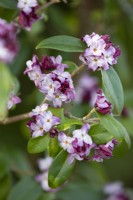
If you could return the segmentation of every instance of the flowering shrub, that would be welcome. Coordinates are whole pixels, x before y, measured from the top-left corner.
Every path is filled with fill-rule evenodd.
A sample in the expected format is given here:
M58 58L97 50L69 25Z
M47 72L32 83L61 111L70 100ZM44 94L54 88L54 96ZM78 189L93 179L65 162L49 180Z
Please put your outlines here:
M48 156L45 160L39 160L38 165L41 173L35 177L36 182L40 183L43 190L49 192L54 192L58 191L60 187L66 183L72 174L75 166L80 161L85 161L89 163L94 162L102 162L106 159L110 159L113 155L113 149L124 141L125 141L130 148L130 139L126 130L120 121L115 117L122 114L124 103L124 97L121 82L113 66L117 64L118 57L120 56L120 49L111 42L109 35L102 35L94 33L80 38L62 35L46 38L37 45L36 49L51 49L69 53L80 53L80 56L77 57L81 63L80 67L71 61L65 62L61 55L56 56L42 55L42 58L34 54L32 58L26 61L24 72L33 83L38 92L43 96L43 101L27 113L17 116L7 117L8 111L16 105L23 102L18 95L19 89L18 82L12 74L6 64L12 62L18 52L18 44L17 33L23 28L30 31L34 22L42 19L42 11L50 4L56 3L60 1L52 1L47 3L35 0L18 0L15 5L19 12L17 17L14 22L8 23L4 20L0 19L0 59L3 72L8 74L8 83L5 91L2 90L4 96L1 100L1 108L4 104L4 110L0 110L0 120L1 124L6 124L29 119L26 124L29 130L30 136L28 143L28 152L32 154L47 152ZM85 110L86 114L80 117L73 115L72 107L76 102L81 103L88 102L88 110ZM126 199L122 190L118 193L108 193L108 188L105 193L109 194L108 200L119 199ZM90 75L82 74L83 70L85 73L98 71L100 80ZM76 88L75 76L79 75L79 84Z

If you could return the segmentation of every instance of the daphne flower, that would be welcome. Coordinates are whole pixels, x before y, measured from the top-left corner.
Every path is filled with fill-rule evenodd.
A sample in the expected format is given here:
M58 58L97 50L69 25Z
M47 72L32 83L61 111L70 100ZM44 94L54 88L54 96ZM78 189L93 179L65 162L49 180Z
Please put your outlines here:
M36 7L38 4L37 0L18 0L18 2L17 7L21 10L25 12L26 14L30 14L32 12L32 8Z
M15 105L21 103L21 99L17 96L12 93L14 92L11 92L8 99L7 104L7 106L9 110Z
M38 166L41 171L45 171L49 169L53 161L54 160L50 157L46 157L45 159L39 159L38 162Z
M42 77L42 81L40 81L40 86L39 87L41 92L43 92L49 94L53 93L62 85L57 81L53 81L49 75L46 75L43 79Z
M64 102L67 100L67 96L63 94L58 92L58 93L53 94L52 92L51 94L49 93L46 97L46 98L48 101L52 101L55 108L56 107L61 107L63 101Z
M19 22L20 26L28 31L30 31L33 23L34 23L38 20L40 19L38 15L36 13L36 8L32 8L32 11L28 14L27 14L23 11L22 10L19 14Z
M45 112L45 113L43 117L41 117L42 122L44 125L44 129L47 133L52 127L52 126L56 125L60 123L60 119L58 117L51 115L53 114L49 111Z
M40 115L43 114L44 114L44 113L48 108L48 104L44 104L46 103L42 104L41 106L37 106L35 109L34 108L30 114L30 117L39 115L40 113Z
M86 41L86 43L88 47L97 42L101 39L101 36L93 32L91 35L85 35L82 39L85 43Z
M33 139L34 137L43 136L45 131L45 124L43 122L43 120L39 119L41 118L38 118L35 123L31 123L30 126L31 131L32 129L32 135Z
M76 89L76 97L75 101L78 103L89 103L91 107L94 107L95 102L96 98L96 93L98 86L98 81L96 77L91 77L90 75L84 74L80 77L80 78L78 82L78 85Z
M56 58L52 56L50 57L43 56L43 58L41 62L38 60L37 56L33 56L32 60L31 60L26 63L27 65L27 67L24 73L28 75L31 80L34 81L35 85L38 87L39 91L43 93L45 96L46 100L47 100L53 103L54 107L61 107L63 102L66 103L70 102L71 100L75 99L75 91L72 79L71 80L71 75L67 72L63 71L68 67L66 64L61 63L62 59L62 57L60 55L56 57ZM49 74L48 71L48 70L50 70Z
M58 138L61 146L65 151L66 149L68 153L74 153L74 150L72 146L72 142L74 141L74 138L67 136L62 132L60 134L59 132Z
M94 146L95 152L93 157L92 160L94 160L98 162L103 162L103 159L109 159L111 156L112 158L114 146L118 144L119 143L115 140L111 140L113 141L109 141L107 144L97 145Z
M108 194L107 200L129 200L129 198L126 193L124 189L123 184L120 182L113 182L115 183L110 183L106 185L105 184L104 190L104 192L107 196Z
M102 91L103 90L98 90L97 93L97 97L96 101L95 106L98 112L100 112L102 114L110 114L111 113L112 105L106 98Z
M29 128L32 135L32 137L34 137L43 136L45 132L51 131L49 130L54 126L58 124L60 124L60 118L59 118L55 116L53 116L53 115L50 111L46 111L46 109L49 107L47 106L49 105L45 104L41 106L37 106L30 114L31 117L32 115L32 119L27 123L27 127Z
M106 43L102 40L101 40L97 43L95 42L94 44L93 42L89 49L89 55L96 56L102 56L103 53L104 55Z
M87 45L87 47L84 53L80 56L80 60L85 64L89 67L88 68L94 71L99 70L97 69L102 68L103 70L107 70L111 67L110 66L117 63L117 59L120 54L120 50L119 48L114 46L112 42L110 40L109 36L107 35L100 36L100 35L93 33L90 35L85 35L82 39Z
M5 63L11 63L18 52L18 42L16 36L17 30L16 26L12 23L7 23L5 20L1 19L0 20L0 61L4 62Z
M78 144L79 146L83 146L83 142L85 142L87 144L92 145L92 140L90 136L88 135L88 131L90 128L91 127L87 124L84 124L81 129L80 129L73 131L73 137L78 139Z

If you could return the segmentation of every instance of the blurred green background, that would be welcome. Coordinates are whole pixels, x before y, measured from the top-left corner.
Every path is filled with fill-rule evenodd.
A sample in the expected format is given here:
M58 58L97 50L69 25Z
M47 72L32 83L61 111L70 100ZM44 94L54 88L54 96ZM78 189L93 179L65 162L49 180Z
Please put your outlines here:
M44 14L45 15L44 19L34 24L31 32L27 32L23 30L18 33L18 37L20 42L20 50L18 55L13 63L9 65L9 67L12 73L17 76L20 83L20 95L22 99L22 103L16 107L16 109L10 112L10 116L28 112L38 104L40 103L43 97L35 88L32 82L23 73L26 66L25 64L27 60L31 59L32 55L36 54L41 58L42 54L55 55L62 55L64 61L70 60L75 62L78 65L80 65L79 54L75 53L66 53L44 49L36 50L35 48L39 42L48 37L62 34L69 35L81 38L86 34L90 34L93 32L100 34L109 34L112 41L120 46L122 52L117 65L115 68L119 75L123 85L125 97L125 106L128 111L128 116L124 117L121 119L132 139L133 137L133 54L133 0L128 0L68 0L68 4L62 3L50 6ZM30 179L25 180L25 177L34 175L38 172L37 163L37 158L43 157L43 154L31 155L27 152L27 143L30 136L28 130L25 125L26 121L20 122L4 126L5 125L0 125L0 200L8 199L6 198L12 189L23 178L22 188L20 185L15 197L12 197L13 200L48 200L52 199L63 200L82 200L100 200L104 199L102 192L102 188L107 182L118 181L118 180L123 182L126 188L130 188L131 193L133 186L133 147L128 150L126 145L119 146L114 153L114 156L109 160L107 160L102 163L79 163L71 180L61 191L56 194L47 194L45 191L41 198L41 188L33 182L35 181ZM9 21L13 18L15 11L0 8L0 17ZM29 190L27 199L23 197L24 186L26 183L32 187ZM95 72L94 75L98 76Z

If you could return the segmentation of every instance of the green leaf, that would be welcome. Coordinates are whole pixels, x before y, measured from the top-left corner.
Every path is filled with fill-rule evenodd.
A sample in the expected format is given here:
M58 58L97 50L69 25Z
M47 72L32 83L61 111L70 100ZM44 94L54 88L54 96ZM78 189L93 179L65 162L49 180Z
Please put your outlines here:
M49 170L48 180L49 184L50 187L52 188L56 188L62 185L70 176L71 175L74 168L75 162L73 162L70 166L68 163L68 153L64 150L60 152L55 159L52 164Z
M97 144L104 144L112 140L113 139L113 135L112 137L106 130L106 132L97 134L92 136L93 143L94 142Z
M35 180L30 177L25 177L19 181L12 189L7 200L38 200L39 196L40 198L41 192L42 194L41 188L35 181Z
M89 132L89 136L90 134L94 143L95 142L97 144L103 144L108 142L114 138L114 136L107 132L107 131L104 127L99 124L97 124L92 126L91 127L91 128Z
M58 153L59 153L60 149L58 142L58 139L56 138L51 138L49 143L49 147L48 152L49 152L49 156L54 158Z
M9 9L17 9L17 2L14 0L0 0L0 7L6 8Z
M8 199L6 198L9 192L11 185L11 178L9 173L7 173L4 177L0 179L0 200L1 200Z
M59 117L61 120L64 116L64 109L63 108L59 108L49 107L48 110L52 112L53 115Z
M83 51L87 48L84 42L77 38L70 36L61 35L59 36L55 36L45 39L40 43L38 45L36 48L38 49L39 48L46 48L59 50L67 52L85 52Z
M116 120L113 116L109 115L102 115L98 113L97 113L102 125L111 135L112 136L113 134L114 138L115 138L119 140L120 141L124 139L125 139L125 140L129 147L130 147L131 144L129 136L126 130L120 122Z
M47 192L43 193L39 199L37 200L55 200L56 194L57 193L53 193L51 192L52 193L49 192L45 193Z
M101 73L102 71L102 80L105 94L107 97L111 102L119 114L120 114L123 108L124 102L124 98L122 85L120 80L116 72L113 68L112 66L109 70L105 71L102 70Z
M13 86L13 78L8 68L8 66L4 65L6 64L0 63L0 120L2 120L6 117L7 113L7 107L6 102L9 95L9 93Z
M65 117L62 121L61 123L62 124L58 126L58 129L63 130L63 131L68 130L71 126L76 125L83 125L83 122L82 121L78 119L74 119Z
M48 146L50 138L48 134L43 135L45 136L40 136L35 138L31 138L28 143L28 152L30 153L34 153L32 154L36 153L39 153L44 151Z
M69 65L68 66L70 67L68 69L67 67L67 72L71 73L70 74L77 68L79 67L73 62L71 61L66 61L62 63Z

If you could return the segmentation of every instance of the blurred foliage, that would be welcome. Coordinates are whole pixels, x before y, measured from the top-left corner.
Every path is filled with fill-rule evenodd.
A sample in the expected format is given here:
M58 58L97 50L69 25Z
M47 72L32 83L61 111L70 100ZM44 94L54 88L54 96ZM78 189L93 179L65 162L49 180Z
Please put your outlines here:
M66 53L58 51L41 49L37 50L35 48L39 42L48 37L61 34L69 35L82 38L81 37L94 31L100 34L109 34L114 42L120 46L122 53L117 66L115 68L121 79L124 88L125 100L125 106L128 112L128 114L120 119L122 121L132 138L133 136L133 80L132 76L133 72L133 53L132 49L133 43L133 0L94 0L68 0L67 4L62 3L50 6L44 14L44 19L35 23L31 32L27 32L23 30L18 32L18 36L20 43L20 51L14 62L7 67L13 75L16 75L20 82L20 91L23 103L9 113L10 116L30 111L33 108L40 102L43 97L34 87L33 83L25 76L23 74L25 67L25 62L31 58L33 54L38 54L41 58L42 54L55 55L61 54L65 61L71 60L72 61L79 65L78 53ZM37 159L44 154L30 155L27 152L27 143L29 138L29 134L24 126L26 121L4 126L0 125L0 200L8 199L9 200L31 200L50 200L57 199L64 200L81 199L85 200L89 199L94 200L103 200L102 188L106 182L120 180L128 187L133 188L133 175L132 171L133 167L133 147L128 150L124 145L118 147L112 159L108 160L101 164L89 163L90 164L81 163L79 167L75 169L75 173L71 182L62 188L62 190L54 194L43 192L35 182L34 177L37 172ZM0 8L0 17L9 21L17 15L17 11ZM83 116L88 108L88 105L73 107L73 113L78 116ZM20 190L16 197L15 191L19 188ZM1 90L2 80L0 77L0 88ZM25 186L23 190L20 189L23 184ZM2 68L0 65L0 75ZM128 192L132 195L132 190ZM97 76L97 72L93 74Z

